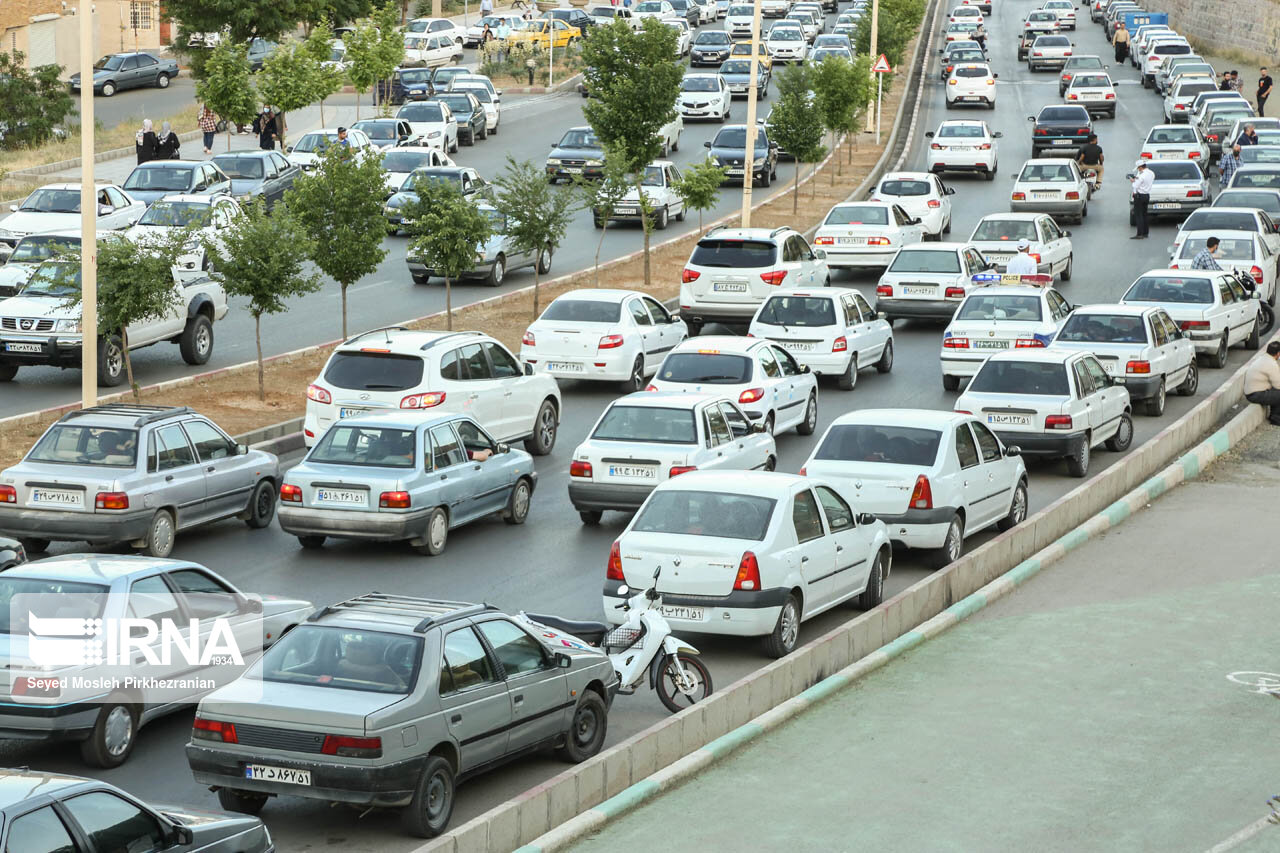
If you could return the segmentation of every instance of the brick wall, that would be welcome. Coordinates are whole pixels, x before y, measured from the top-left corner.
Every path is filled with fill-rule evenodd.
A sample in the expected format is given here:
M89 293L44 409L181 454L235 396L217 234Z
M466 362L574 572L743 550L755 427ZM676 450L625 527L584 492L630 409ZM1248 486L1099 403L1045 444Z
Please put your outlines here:
M1262 64L1280 65L1280 0L1151 0L1144 5L1152 11L1169 13L1170 26L1196 42L1202 49L1217 53L1225 53L1232 49L1243 52Z

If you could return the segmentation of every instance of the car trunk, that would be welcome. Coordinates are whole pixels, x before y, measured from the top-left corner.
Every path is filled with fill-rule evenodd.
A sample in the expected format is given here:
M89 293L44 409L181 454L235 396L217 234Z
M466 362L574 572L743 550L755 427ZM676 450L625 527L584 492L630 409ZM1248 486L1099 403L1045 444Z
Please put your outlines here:
M578 454L574 457L593 463L591 482L622 485L647 485L654 486L668 479L671 467L686 465L690 446L670 443L658 443L593 441L587 452Z
M402 472L407 472L411 469L370 466L348 466L325 463L325 470L312 471L297 467L288 474L287 481L302 488L302 504L308 508L379 513L378 496L383 491L395 491L407 488L400 478Z
M759 546L760 542L704 536L632 531L623 536L620 549L626 582L635 589L645 589L651 582L655 570L661 565L660 592L676 595L726 596L731 592L737 573L737 568L743 553Z
M1065 398L1058 395L1019 394L1011 399L1010 395L978 392L966 392L963 397L972 407L971 412L994 430L1008 432L1043 433L1045 417L1052 414L1063 414L1066 406Z
M801 326L781 326L764 324L757 322L763 335L757 334L782 345L793 354L802 353L822 354L831 352L836 326L805 327Z
M310 750L289 749L289 735L298 732L348 733L365 734L367 716L404 699L402 695L354 690L342 690L311 685L261 681L242 677L212 694L201 703L198 715L236 723L241 745L298 752Z
M1143 349L1146 345L1145 341L1140 343L1101 342L1054 344L1055 347L1093 353L1107 374L1115 376L1125 376L1127 362L1135 360L1144 360Z
M586 322L576 321L572 324L558 324L554 321L542 321L535 329L537 357L542 361L553 361L558 358L570 358L579 359L593 357L598 353L598 346L602 337L612 334L618 334L620 330L616 323L604 322Z
M927 469L912 465L884 463L861 465L851 472L849 463L837 460L813 460L805 465L805 474L835 481L847 494L852 493L852 502L859 512L893 515L905 513L908 509L914 485L919 475L929 473Z
M978 328L967 329L962 325L964 321L952 321L958 324L950 330L950 337L955 338L968 338L970 351L1001 351L1014 348L1015 342L1020 339L1035 340L1038 333L1044 338L1045 321L1017 320L983 321L974 321L983 325Z
M51 510L90 513L95 512L94 504L96 493L120 491L120 486L115 477L133 474L134 467L104 467L90 474L81 473L86 466L78 465L24 461L18 474L14 475L17 505L25 509Z

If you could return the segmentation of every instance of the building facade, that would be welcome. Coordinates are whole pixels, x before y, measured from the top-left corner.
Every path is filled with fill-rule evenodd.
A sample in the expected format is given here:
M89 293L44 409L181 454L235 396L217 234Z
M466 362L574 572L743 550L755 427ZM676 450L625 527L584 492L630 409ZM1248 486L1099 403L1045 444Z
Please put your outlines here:
M79 7L82 0L0 0L0 52L22 52L29 67L50 64L62 65L64 78L79 69ZM161 22L159 0L93 0L95 57L109 53L136 50L158 50L167 40L169 26Z

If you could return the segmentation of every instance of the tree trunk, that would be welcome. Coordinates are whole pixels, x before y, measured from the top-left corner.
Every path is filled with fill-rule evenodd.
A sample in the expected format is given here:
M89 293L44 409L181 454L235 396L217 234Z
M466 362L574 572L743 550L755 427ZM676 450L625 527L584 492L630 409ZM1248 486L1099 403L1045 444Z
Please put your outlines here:
M347 337L347 283L340 283L341 295L342 331L342 336L345 341Z
M810 179L811 185L811 199L816 199L816 187L817 183L816 176L816 172L819 166L819 164L816 160L812 166Z
M132 367L126 327L121 327L121 343L125 362L127 378L128 383L133 393L134 399L136 403L141 403L140 388L135 382Z
M798 197L799 187L800 163L798 159L795 163L793 190L793 216L798 214Z
M831 186L835 187L835 178L836 174L842 175L842 164L839 158L837 150L837 138L835 130L831 131L831 149L833 153L832 160L836 168L831 177Z
M595 253L594 268L595 287L600 288L600 255L604 238L608 223L607 217L602 223L600 235Z
M641 186L643 168L637 172L635 182L643 234L643 242L644 262L643 266L645 291L649 291L651 287L650 231L651 227L649 216L649 205Z
M257 367L259 398L260 402L265 402L265 396L264 368L260 332L260 314L255 314L255 335L257 350Z
M321 98L319 102L320 116L320 121L321 127L325 127L324 114L325 99Z
M699 208L699 234L701 235L703 231L703 211Z
M447 331L453 331L453 323L451 297L451 278L447 274L443 276L445 284L446 296Z
M356 121L359 121L360 117L360 108L362 91L361 93L357 88L356 92L357 96L356 103Z
M539 285L539 275L537 262L535 260L534 271L533 304L533 319L536 320L540 313L539 294L540 296Z
M232 140L231 142L232 133L232 129L236 124L228 119L227 126L227 130L226 134L227 140L227 149L228 153L231 149Z

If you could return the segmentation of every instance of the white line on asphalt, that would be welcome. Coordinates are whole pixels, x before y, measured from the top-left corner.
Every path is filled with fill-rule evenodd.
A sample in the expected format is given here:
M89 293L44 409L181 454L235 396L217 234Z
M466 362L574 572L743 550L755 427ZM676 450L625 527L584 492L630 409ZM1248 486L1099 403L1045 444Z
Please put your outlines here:
M1224 853L1237 847L1252 838L1272 824L1270 815L1261 818L1245 827L1210 849L1207 853Z

